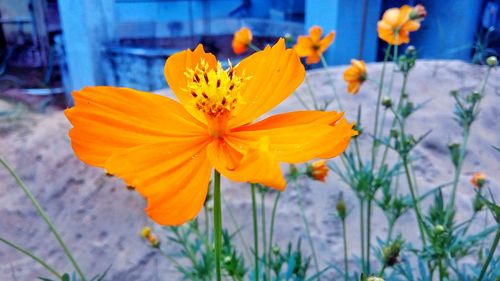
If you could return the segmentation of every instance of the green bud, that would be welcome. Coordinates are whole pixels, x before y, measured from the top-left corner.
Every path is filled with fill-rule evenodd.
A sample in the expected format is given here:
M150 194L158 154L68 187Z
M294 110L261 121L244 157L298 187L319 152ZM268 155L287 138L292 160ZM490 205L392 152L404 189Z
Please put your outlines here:
M440 234L444 233L445 231L445 229L443 225L436 225L434 228L434 232L439 235Z
M387 97L387 96L383 98L382 103L382 104L386 109L392 107L392 99L391 101L390 97Z
M346 210L346 205L344 200L342 194L340 194L336 205L336 209L339 217L343 220L345 219L347 215Z
M487 65L490 67L494 67L498 65L498 61L496 56L489 56L486 61Z
M223 261L226 265L227 264L231 263L232 259L232 257L230 256L226 256Z
M399 136L399 132L395 129L391 129L390 134L391 137L394 138L398 138Z
M280 248L278 246L274 246L272 249L272 252L276 255L280 254Z

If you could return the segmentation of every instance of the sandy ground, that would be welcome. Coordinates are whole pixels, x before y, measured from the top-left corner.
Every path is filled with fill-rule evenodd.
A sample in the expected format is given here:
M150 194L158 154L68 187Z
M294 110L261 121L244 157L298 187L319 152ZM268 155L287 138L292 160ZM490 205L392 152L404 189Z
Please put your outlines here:
M73 156L67 134L70 125L61 111L44 115L25 113L21 119L0 126L0 155L14 167L38 199L58 227L85 271L93 274L101 272L111 265L110 280L177 280L178 276L166 259L158 255L140 239L138 233L143 225L153 225L143 211L146 202L137 194L127 190L121 180L105 176L102 170L86 166ZM454 89L465 92L478 88L486 68L455 61L420 61L410 76L408 91L415 102L430 101L410 119L409 129L417 135L432 130L432 134L413 152L421 158L416 165L420 193L451 180L453 169L448 157L447 143L460 137L460 130L452 119L453 101L448 92ZM332 262L341 265L342 251L340 222L333 216L336 195L342 190L352 210L348 224L349 248L352 264L359 251L359 225L355 198L350 190L331 174L326 183L306 182L304 188L307 214L322 267ZM458 213L455 219L462 221L468 218L471 208L472 189L468 181L472 173L479 170L486 172L494 185L499 182L500 154L493 151L491 145L500 146L500 71L493 71L481 107L479 118L474 126L457 198ZM0 173L0 235L21 244L61 270L71 271L71 267L46 226L37 216L35 210L11 177L2 169ZM375 109L376 85L368 81L357 96L349 96L340 75L345 67L330 68L328 73L334 80L349 119L354 120L358 105L363 105L363 125L369 131ZM305 236L300 218L296 194L293 187L285 191L278 209L276 239L282 245ZM49 276L45 270L27 258L0 244L0 280L33 280L39 276ZM251 210L249 189L246 185L225 182L223 196L235 212L247 241L251 241ZM327 99L333 95L324 70L309 72L309 80L321 99ZM414 214L410 212L401 219L395 231L401 231L406 239L418 243ZM373 222L372 238L385 237L386 219L376 210ZM291 97L277 108L276 112L301 109L296 97ZM381 64L370 64L368 68L370 78L378 79L381 68ZM362 154L368 155L369 136L364 135L360 137ZM400 92L401 78L395 74L393 96ZM225 211L224 226L235 229ZM297 93L308 100L305 84ZM266 204L268 214L272 206L272 197ZM168 251L172 246L166 241L163 245ZM328 276L328 280L336 279L332 271Z

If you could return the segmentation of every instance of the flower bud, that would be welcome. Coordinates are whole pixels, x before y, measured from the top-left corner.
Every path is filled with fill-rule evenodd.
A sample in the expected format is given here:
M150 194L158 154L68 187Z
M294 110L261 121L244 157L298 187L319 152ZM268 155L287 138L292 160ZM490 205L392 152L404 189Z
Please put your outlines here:
M394 129L391 129L390 132L390 136L393 138L398 138L399 136L399 134L398 130Z
M148 238L151 234L151 230L152 232L151 228L146 226L147 227L143 227L140 233L141 237L144 238Z
M498 65L498 61L496 56L489 56L486 61L487 65L490 67L494 67Z
M385 96L384 98L383 96L382 105L387 109L392 107L392 101L390 97Z
M434 228L434 232L438 235L444 233L445 231L445 229L443 225L436 225Z
M314 161L312 164L311 163L307 169L307 175L313 179L316 180L324 182L329 170L327 166L326 165L326 161L324 160L316 160L318 161Z
M471 182L473 186L479 189L483 187L486 182L486 174L482 172L478 172L474 173L471 179Z
M284 35L285 43L290 43L294 42L294 38L292 34L288 33L287 33Z
M414 54L416 50L414 46L412 45L411 45L407 47L405 52L406 52L407 55L412 55Z
M223 261L226 265L227 264L231 263L232 259L232 257L230 256L226 256Z
M391 267L398 263L399 261L399 257L403 241L399 238L383 248L382 252L383 256L383 260L386 266Z
M273 253L276 255L280 254L280 248L278 246L274 246L272 249Z
M345 219L347 214L346 211L346 205L342 195L342 192L339 196L339 198L336 205L336 209L339 217L343 220Z
M152 247L157 248L160 246L160 242L156 235L152 234L151 233L147 239Z
M414 7L409 16L411 20L422 20L427 16L427 12L424 6L420 4L419 4Z

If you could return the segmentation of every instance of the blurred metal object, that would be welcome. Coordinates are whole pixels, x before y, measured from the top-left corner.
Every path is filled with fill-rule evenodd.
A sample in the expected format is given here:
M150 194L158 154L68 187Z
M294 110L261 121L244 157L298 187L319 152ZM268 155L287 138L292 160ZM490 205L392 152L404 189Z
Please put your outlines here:
M108 85L123 86L149 91L158 90L167 86L163 74L163 67L165 62L165 58L181 50L178 49L166 48L156 48L136 47L113 45L108 45L103 48L107 58L105 68L107 68L107 77L106 81Z

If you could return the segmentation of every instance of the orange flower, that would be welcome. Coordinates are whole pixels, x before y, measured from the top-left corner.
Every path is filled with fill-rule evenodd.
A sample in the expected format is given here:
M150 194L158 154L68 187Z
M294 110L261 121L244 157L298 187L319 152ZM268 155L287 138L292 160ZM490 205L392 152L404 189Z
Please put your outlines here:
M352 65L345 70L343 75L344 79L347 83L347 87L348 93L353 94L358 93L360 87L363 82L367 79L367 74L365 62L361 60L352 59L351 62Z
M320 62L321 56L331 44L334 40L335 32L331 30L325 37L321 39L322 32L322 28L318 26L312 26L309 31L309 36L299 36L296 44L293 48L300 57L307 57L306 62L308 64L314 64Z
M232 47L234 52L239 55L239 54L243 54L247 49L252 40L253 36L251 30L245 27L242 27L242 28L235 32L234 35L232 43Z
M69 133L75 153L82 161L90 165L104 168L110 173L123 179L147 199L146 213L157 223L165 225L179 225L195 217L202 207L207 194L207 188L213 167L229 179L236 181L258 183L281 190L285 188L286 183L280 167L280 162L299 163L315 158L329 158L337 156L345 150L351 137L357 133L340 112L304 111L278 114L254 123L252 122L285 100L303 81L306 71L294 51L285 48L284 40L280 39L277 44L255 53L243 60L236 66L224 70L213 55L205 52L201 44L193 52L189 49L170 56L165 65L164 72L168 83L179 102L163 96L125 88L105 87L88 87L73 93L75 106L65 112L73 127Z
M409 33L418 30L420 27L420 21L427 15L422 5L418 5L414 8L404 4L401 8L392 8L387 10L383 15L382 20L379 21L377 25L379 38L392 45L400 45L404 43L409 43Z
M486 174L482 172L476 172L475 174L474 172L472 179L471 177L471 182L474 187L478 188L482 188L486 181Z
M316 180L324 182L328 174L329 170L327 166L326 165L326 161L324 160L317 160L312 163L308 169L308 172L309 176Z

